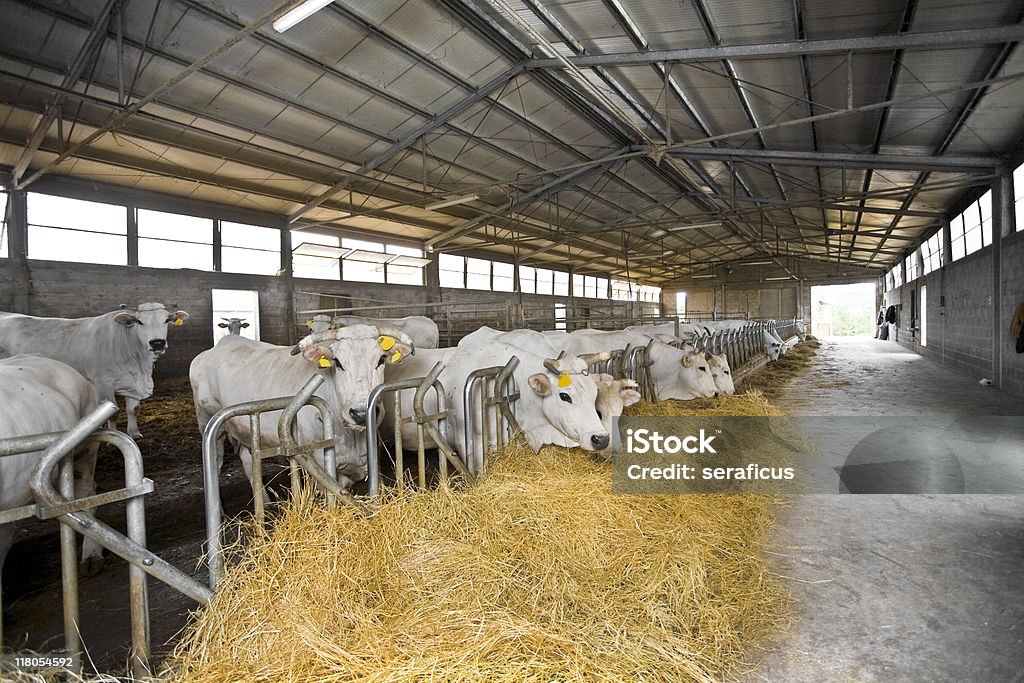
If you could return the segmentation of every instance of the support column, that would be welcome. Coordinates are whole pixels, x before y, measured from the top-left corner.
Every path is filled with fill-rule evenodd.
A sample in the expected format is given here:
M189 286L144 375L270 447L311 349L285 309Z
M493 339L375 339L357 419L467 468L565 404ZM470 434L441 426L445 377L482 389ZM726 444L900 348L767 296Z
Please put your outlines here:
M139 266L139 260L138 221L138 211L136 206L126 206L127 212L127 223L126 227L127 247L127 266Z
M291 232L287 219L282 219L280 229L281 261L281 268L280 272L283 282L283 293L285 297L285 312L286 316L285 339L280 342L285 344L294 343L292 337L295 333L296 323L295 291L293 273ZM215 236L219 246L215 249L215 254L219 259L220 251L219 245L220 239L220 224L218 220ZM265 307L261 304L261 314Z
M9 261L12 269L12 283L11 312L30 314L30 297L32 290L31 273L27 258L27 193L23 190L10 190L7 210L8 244Z
M1014 190L1011 172L1007 171L1002 173L992 187L992 213L993 217L992 236L992 278L991 282L992 318L992 377L993 385L999 388L1003 388L1003 358L1004 352L1009 343L1002 313L1002 259L1001 248L1003 238L1011 234L1015 229L1014 200Z
M952 263L951 234L951 227L949 219L944 219L942 223L941 233L942 249L942 267Z

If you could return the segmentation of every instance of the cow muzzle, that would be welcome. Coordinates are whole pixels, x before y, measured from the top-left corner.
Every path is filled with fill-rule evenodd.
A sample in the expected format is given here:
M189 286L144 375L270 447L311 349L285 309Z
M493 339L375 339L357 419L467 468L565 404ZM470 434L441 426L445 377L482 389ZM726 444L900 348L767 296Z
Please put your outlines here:
M159 354L165 353L167 347L167 339L153 339L149 341L150 350L154 353Z
M349 410L349 414L353 422L358 425L365 425L367 416L367 409L359 409L353 408Z
M600 451L606 449L610 442L610 437L606 434L595 434L591 436L590 440L594 450Z

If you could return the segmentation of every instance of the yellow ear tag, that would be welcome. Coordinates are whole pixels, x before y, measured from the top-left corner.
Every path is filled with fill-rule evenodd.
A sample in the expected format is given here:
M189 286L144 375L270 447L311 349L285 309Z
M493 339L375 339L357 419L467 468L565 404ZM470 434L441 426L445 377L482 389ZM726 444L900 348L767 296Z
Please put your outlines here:
M319 367L324 368L331 368L331 363L329 359L321 355L318 362Z
M564 371L559 375L558 382L558 387L565 388L571 386L571 379L568 372Z
M400 363L402 359L402 354L400 350L396 350L390 358L391 362L394 364Z
M380 346L384 351L388 351L392 349L395 345L396 341L393 337L387 336L380 336L377 340Z
M177 326L179 326L183 325L183 320L179 318L176 318L173 324Z
M311 328L313 324L313 320L311 319L309 320L307 320L306 324L307 328Z

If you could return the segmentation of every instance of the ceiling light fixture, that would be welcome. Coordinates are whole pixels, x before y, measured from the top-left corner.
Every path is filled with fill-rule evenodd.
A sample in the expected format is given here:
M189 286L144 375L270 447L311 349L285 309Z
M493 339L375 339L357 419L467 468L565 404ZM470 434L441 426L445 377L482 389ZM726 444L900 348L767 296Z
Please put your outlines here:
M424 208L428 210L436 210L473 201L479 199L479 194L472 194L443 201L428 205Z
M791 276L775 277L766 277L764 281L778 281L793 280L798 279L794 276L790 275Z
M333 2L333 0L307 0L307 1L291 10L273 22L272 27L279 32L283 32L287 30Z
M736 265L745 266L771 265L774 261L766 260L764 261L741 262Z
M669 233L689 230L713 228L721 227L722 223L717 221L713 222L683 225L682 225L664 229Z
M698 274L694 275L690 275L691 279L713 278L717 277L717 274Z

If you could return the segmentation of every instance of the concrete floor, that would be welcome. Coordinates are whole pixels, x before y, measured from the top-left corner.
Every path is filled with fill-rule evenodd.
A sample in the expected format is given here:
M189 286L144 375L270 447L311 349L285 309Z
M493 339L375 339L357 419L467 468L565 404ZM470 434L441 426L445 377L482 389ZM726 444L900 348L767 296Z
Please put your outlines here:
M771 566L793 592L795 620L791 630L769 645L756 670L741 677L744 682L891 681L1024 682L1024 495L836 495L793 496L780 514L772 540ZM792 415L1024 415L1024 400L978 384L978 377L962 376L893 343L864 338L829 338L808 373L795 379L779 407Z

